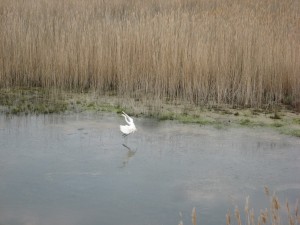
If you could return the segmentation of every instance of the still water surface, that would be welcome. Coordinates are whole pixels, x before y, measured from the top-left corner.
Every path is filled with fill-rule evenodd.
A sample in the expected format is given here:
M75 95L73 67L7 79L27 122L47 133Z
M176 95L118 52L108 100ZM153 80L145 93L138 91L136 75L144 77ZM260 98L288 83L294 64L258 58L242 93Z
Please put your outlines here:
M77 114L75 115L63 115L8 117L0 116L0 224L13 225L34 224L41 225L152 225L156 224L175 225L182 219L185 224L191 224L191 214L193 206L197 209L198 224L216 225L226 223L225 214L237 204L243 212L246 195L250 197L250 204L258 213L259 209L269 207L269 202L262 189L266 184L283 200L288 199L292 204L300 195L300 139L286 136L264 129L216 129L212 127L180 124L175 122L160 122L141 118L135 119L138 132L123 139L119 130L119 124L124 124L122 116L102 114Z

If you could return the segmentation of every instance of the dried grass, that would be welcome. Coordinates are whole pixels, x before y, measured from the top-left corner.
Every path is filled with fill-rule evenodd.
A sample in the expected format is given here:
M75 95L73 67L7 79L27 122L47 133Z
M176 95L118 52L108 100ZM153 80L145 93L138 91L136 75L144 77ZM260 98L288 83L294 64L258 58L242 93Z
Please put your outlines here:
M256 222L255 218L254 209L249 207L249 197L246 198L244 224L259 225L269 224L276 225L283 224L294 225L299 224L300 218L298 211L299 205L297 200L295 205L294 212L290 207L288 202L286 199L286 213L287 217L283 217L283 213L281 210L281 204L278 197L275 193L271 196L269 188L265 186L265 193L268 198L270 202L270 208L261 209L258 217ZM242 217L237 206L236 206L234 211L237 224L242 225ZM231 221L230 220L230 210L226 215L226 225L230 225ZM287 221L281 221L282 217L287 219Z
M96 90L101 93L111 92L119 96L146 97L165 99L181 99L197 104L228 104L244 106L259 106L283 103L295 105L300 96L300 17L300 6L296 0L281 1L277 0L162 0L50 0L29 0L25 1L13 0L1 0L0 5L0 88L21 86L32 87L51 87L81 91Z
M197 225L197 221L196 208L194 207L192 211L192 225Z
M246 199L244 211L244 215L241 214L238 206L236 205L233 213L236 221L232 221L232 216L231 218L232 211L228 210L226 217L226 225L236 224L239 225L245 224L248 225L276 225L283 224L292 225L296 225L300 224L299 207L299 202L297 198L294 208L292 210L287 199L285 204L286 212L286 218L282 211L280 211L281 207L281 204L278 197L275 193L270 197L270 191L268 187L265 187L265 193L270 202L270 208L261 209L259 215L257 219L255 219L255 215L253 207L250 210L249 196L246 197ZM196 210L197 209L193 208L192 213L192 225L197 225L196 218ZM180 213L181 219L178 225L183 225L182 219L182 215ZM281 218L285 218L282 222Z

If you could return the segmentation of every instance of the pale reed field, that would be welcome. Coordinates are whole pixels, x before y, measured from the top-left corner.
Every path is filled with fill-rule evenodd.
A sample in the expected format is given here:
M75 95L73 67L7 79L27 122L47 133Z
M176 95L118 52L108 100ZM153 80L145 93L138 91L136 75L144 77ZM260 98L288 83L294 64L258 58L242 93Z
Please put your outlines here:
M136 98L145 97L163 99L178 99L202 105L208 103L258 107L283 103L293 105L299 104L300 94L300 5L299 0L122 0L0 0L0 87L39 87L64 89L77 91L96 90L100 93L112 93L118 96L128 96Z

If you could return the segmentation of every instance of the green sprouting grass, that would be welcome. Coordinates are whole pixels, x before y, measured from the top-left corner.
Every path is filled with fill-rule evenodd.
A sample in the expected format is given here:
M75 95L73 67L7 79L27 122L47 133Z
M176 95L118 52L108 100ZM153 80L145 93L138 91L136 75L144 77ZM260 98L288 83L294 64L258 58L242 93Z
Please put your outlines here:
M298 115L294 113L283 111L279 115L289 115L276 120L272 119L268 113L260 113L257 115L248 115L246 110L241 109L237 110L224 107L224 110L213 111L195 106L189 106L188 111L178 102L173 105L168 102L157 102L149 100L141 100L137 102L133 99L127 98L121 98L113 96L104 96L93 92L89 93L83 93L65 92L61 90L36 88L15 88L13 89L0 89L0 113L13 114L19 115L22 114L43 114L67 112L73 112L75 113L87 111L94 112L103 112L120 113L123 111L135 116L151 117L161 120L175 120L182 123L191 124L208 125L213 126L218 129L221 129L229 126L233 127L237 126L250 127L266 127L274 129L281 133L298 137L300 137L300 119Z
M277 127L283 127L284 125L284 124L279 122L275 122L270 126Z
M295 129L291 131L291 135L298 137L300 137L300 129Z
M300 124L300 118L295 118L291 121L293 121L293 123L298 124Z
M28 113L40 114L59 113L67 110L67 104L62 97L58 94L52 95L54 94L44 89L36 88L27 89L23 89L19 88L20 89L1 89L0 94L0 105L2 106L0 111L9 114L30 114Z
M239 122L240 125L244 126L248 126L252 124L253 124L251 120L249 119L241 119Z
M176 120L182 123L190 123L202 125L212 125L215 123L212 121L207 119L200 116L186 114L184 113L178 113L178 114L171 112L163 112L165 113L160 113L158 116L159 120Z

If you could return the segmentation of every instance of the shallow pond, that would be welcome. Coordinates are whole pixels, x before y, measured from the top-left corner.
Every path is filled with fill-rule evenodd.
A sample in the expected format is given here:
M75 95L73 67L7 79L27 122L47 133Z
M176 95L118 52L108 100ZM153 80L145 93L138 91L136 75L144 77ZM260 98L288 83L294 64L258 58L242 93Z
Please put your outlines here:
M13 117L0 116L0 224L17 225L29 224L46 225L60 224L67 225L120 225L152 225L156 224L175 225L181 220L186 224L191 224L191 214L193 207L196 207L198 224L214 225L226 223L225 214L237 204L243 212L246 195L250 197L250 207L254 207L257 214L261 208L269 207L269 201L263 192L265 185L276 192L281 200L287 199L294 204L296 198L300 198L300 139L281 135L266 129L216 129L212 127L182 124L170 121L160 122L154 120L139 118L135 119L138 131L124 139L119 130L119 124L124 124L123 117L109 114L78 114L72 115L31 116Z

